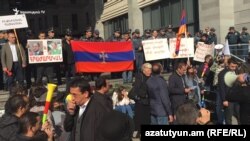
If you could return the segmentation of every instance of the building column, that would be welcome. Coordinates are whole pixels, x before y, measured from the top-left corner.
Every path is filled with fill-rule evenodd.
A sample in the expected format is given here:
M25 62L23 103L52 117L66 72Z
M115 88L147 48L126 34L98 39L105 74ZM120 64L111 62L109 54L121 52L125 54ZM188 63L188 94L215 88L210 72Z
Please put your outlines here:
M208 0L199 0L199 13L200 25L200 29L204 31L205 27L209 26L210 28L213 27L216 29L217 39L218 37L218 43L224 43L225 41L225 37L228 32L229 27L235 25L234 14L234 0Z
M141 32L142 35L143 31L143 18L141 9L139 8L138 1L136 0L128 0L128 15L129 29L132 29L133 32L135 29L139 29Z

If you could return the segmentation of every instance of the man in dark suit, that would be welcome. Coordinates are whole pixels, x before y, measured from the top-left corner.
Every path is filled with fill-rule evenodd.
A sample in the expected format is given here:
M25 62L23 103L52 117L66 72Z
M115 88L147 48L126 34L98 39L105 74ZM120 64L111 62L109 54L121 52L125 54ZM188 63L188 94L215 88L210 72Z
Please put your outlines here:
M174 114L175 115L177 108L182 104L186 102L187 98L187 94L191 92L191 89L186 87L184 76L185 76L186 68L186 64L181 62L177 64L177 68L175 72L169 77L169 86L170 98L172 106L172 110Z
M66 117L64 123L64 127L66 132L71 132L71 134L70 141L96 141L98 127L103 117L107 112L102 104L95 99L95 98L91 97L90 86L88 82L81 78L76 78L78 79L73 80L70 85L70 93L73 95L72 100L67 103L67 108Z
M3 72L4 72L7 79L7 86L9 90L10 86L14 83L13 82L15 78L18 82L18 83L22 85L23 83L24 78L23 74L23 70L26 66L26 55L24 50L22 46L20 44L19 48L18 45L16 43L16 38L14 33L12 32L8 32L8 43L7 43L2 47L1 54L1 60Z
M238 64L236 60L232 58L231 57L228 61L228 67L227 67L218 74L218 80L219 96L220 96L219 99L223 106L223 107L220 108L224 108L224 113L225 121L227 125L231 125L232 123L232 118L235 108L236 110L238 105L237 103L229 102L228 101L226 97L230 90L230 86L229 88L225 83L225 74L230 71L233 72L235 72L237 68ZM240 112L237 109L236 113ZM238 117L239 116L235 117L238 118ZM238 115L237 113L236 115Z
M113 103L111 99L108 95L107 93L109 90L109 85L107 79L101 78L102 77L98 78L99 79L95 80L96 91L93 96L99 103L101 103L106 110L106 111L110 111L113 110Z
M166 80L161 75L162 70L163 72L163 68L161 64L158 63L153 65L153 75L146 81L147 85L150 102L151 120L151 124L156 124L165 125L169 123L167 122L172 122L173 120L173 119L170 100L168 91L167 86Z

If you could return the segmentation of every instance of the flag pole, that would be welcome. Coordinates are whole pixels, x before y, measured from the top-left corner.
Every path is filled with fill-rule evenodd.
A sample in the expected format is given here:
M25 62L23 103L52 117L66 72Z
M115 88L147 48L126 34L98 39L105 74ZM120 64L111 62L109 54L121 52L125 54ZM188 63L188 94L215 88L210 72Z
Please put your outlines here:
M21 57L22 61L23 62L24 62L23 57L23 53L22 53L19 41L17 34L16 29L14 29L14 33L17 41L17 45L20 52Z

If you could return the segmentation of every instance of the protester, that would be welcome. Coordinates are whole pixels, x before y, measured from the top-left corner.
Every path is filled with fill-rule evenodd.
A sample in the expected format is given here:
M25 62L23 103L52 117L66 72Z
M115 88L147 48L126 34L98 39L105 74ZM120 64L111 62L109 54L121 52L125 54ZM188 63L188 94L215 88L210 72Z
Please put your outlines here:
M98 129L99 129L97 137L97 141L132 141L132 137L134 130L134 125L133 120L126 115L117 111L113 111L106 114L105 115L100 123L101 123Z
M29 107L29 104L27 100L27 97L23 95L14 95L7 100L5 108L6 107L8 107L7 111L5 113L1 119L0 117L0 140L3 141L14 141L16 135L18 131L19 126L18 125L18 121L21 116L28 111Z
M149 63L144 63L142 66L142 72L136 75L134 85L133 83L133 87L130 91L128 97L136 101L135 106L135 115L134 119L135 125L135 130L138 131L136 137L140 137L141 129L141 125L144 124L150 124L150 108L148 95L147 86L146 81L147 83L148 78L150 78L152 71L152 65Z
M177 68L173 74L169 77L168 84L172 109L173 114L175 115L177 108L187 100L188 96L192 89L187 87L186 83L185 82L185 76L186 68L187 68L185 63L180 62L179 64L178 62Z
M7 86L8 90L10 90L10 86L13 84L15 79L19 82L18 83L23 85L24 84L24 80L23 71L27 64L26 59L26 55L24 50L22 46L20 45L19 47L16 43L16 38L14 33L12 32L8 32L8 43L7 43L2 47L1 52L1 61L2 67L4 74L7 79Z
M232 117L234 112L236 112L236 118L240 119L239 118L238 111L239 113L239 108L237 103L229 102L228 101L226 98L226 97L230 90L230 86L229 88L225 83L225 74L228 72L235 72L238 66L238 62L233 58L230 58L228 61L228 67L227 67L218 74L218 80L219 92L221 100L222 105L223 103L224 112L225 122L227 125L231 125L232 123ZM236 111L233 110L237 109L236 110Z
M5 82L3 76L4 78L4 74L2 68L2 64L0 60L0 90L7 90L6 85L5 87ZM7 41L4 37L4 35L6 31L2 31L1 29L0 34L0 54L1 56L1 52L3 45L5 45Z
M173 116L172 112L170 99L166 81L161 74L163 72L163 68L161 64L157 63L155 64L153 64L153 68L152 70L153 74L152 75L147 81L147 85L150 103L151 123L153 125L166 125L172 122L173 122Z
M213 83L214 73L214 72L210 70L210 69L213 64L213 59L212 55L206 55L204 59L205 60L203 64L199 66L197 70L197 74L203 84L204 89L206 89L208 91L212 90Z
M101 103L91 96L91 92L89 83L83 79L81 78L76 78L71 82L70 87L70 92L72 95L72 100L70 100L67 104L67 108L66 117L64 121L64 125L65 131L70 132L71 132L71 134L70 141L96 141L97 139L97 135L99 131L99 126L103 117L107 112L105 108Z
M51 63L39 63L41 64L37 64L37 74L36 83L41 83L42 85L43 81L43 76L45 75L47 77L47 81L48 83L52 83L53 82L53 78L54 74L53 73L53 69L54 65ZM46 35L45 32L41 31L42 32L39 32L38 37L41 41L42 40L46 39Z
M202 108L199 110L193 102L187 102L179 106L176 112L176 124L179 125L204 125L211 124L210 121L210 111L209 111L206 109Z
M49 123L46 123L42 125L41 120L42 120L39 114L31 112L26 112L19 120L19 131L16 137L15 141L53 141L53 131ZM40 130L45 132L47 136L46 136L43 138L38 137L36 136Z
M250 125L250 94L249 96L250 85L249 72L247 73L245 73L238 75L237 81L241 83L239 84L235 84L235 85L231 90L226 96L226 99L230 102L238 102L240 106L240 112L239 110L240 115L239 122L240 120L239 124L244 125Z
M96 89L94 95L93 93L93 98L101 104L105 110L105 112L108 112L112 110L113 108L113 104L112 100L107 93L108 93L110 87L107 79L101 77L95 80L95 87Z
M114 92L112 97L114 109L128 115L131 119L132 118L134 117L133 109L132 108L135 103L132 99L129 99L128 94L128 92L124 86L120 86L117 91Z
M187 87L191 88L192 90L188 95L188 99L192 101L196 104L200 104L201 102L201 92L199 78L198 79L196 68L192 67L193 66L188 66L187 69L187 74L185 76L185 80Z
M60 85L62 84L61 73L61 68L60 70L61 63L57 62L55 63L53 63L53 72L55 72L57 80L57 84ZM61 49L62 51L62 48L60 47L58 47L57 43L53 42L49 45L50 47L48 51L49 54L54 55L58 55L62 53ZM56 35L54 27L50 27L48 30L47 35L48 33L48 37L46 38L51 39L55 39L57 38Z

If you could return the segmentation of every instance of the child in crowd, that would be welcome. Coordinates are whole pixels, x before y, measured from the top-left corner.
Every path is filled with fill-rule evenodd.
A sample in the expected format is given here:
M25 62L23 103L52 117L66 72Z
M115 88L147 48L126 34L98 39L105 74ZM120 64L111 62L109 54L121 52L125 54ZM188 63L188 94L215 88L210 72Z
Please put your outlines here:
M117 91L115 91L112 98L113 102L114 109L123 113L128 114L132 119L134 115L132 108L133 104L134 104L136 103L132 100L128 98L128 92L124 86L120 86Z

